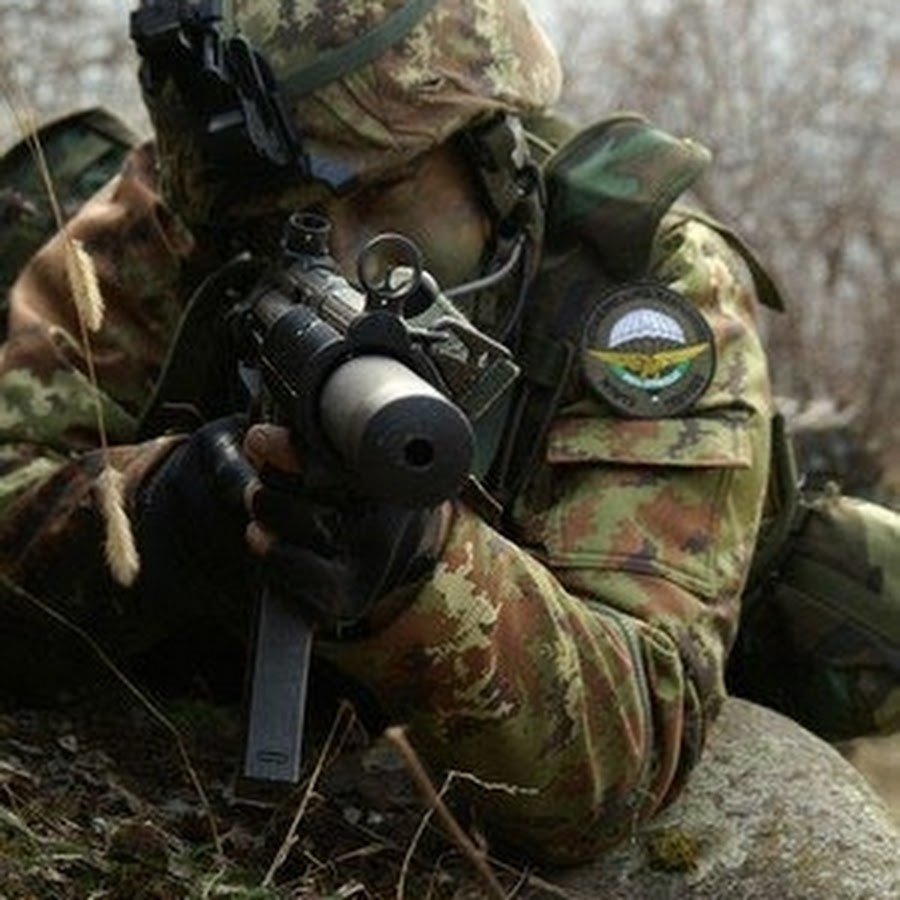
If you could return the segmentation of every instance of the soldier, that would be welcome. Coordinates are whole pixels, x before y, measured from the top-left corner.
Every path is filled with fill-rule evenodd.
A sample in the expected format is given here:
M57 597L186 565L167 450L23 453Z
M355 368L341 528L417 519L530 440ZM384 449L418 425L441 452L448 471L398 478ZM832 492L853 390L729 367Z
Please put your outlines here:
M635 117L619 117L577 133L548 113L561 87L557 58L522 0L324 3L317 0L164 3L144 1L131 20L156 141L132 152L121 174L80 210L68 230L91 258L106 306L89 365L65 274L66 239L58 234L29 262L12 290L9 335L0 358L0 563L4 577L1 671L4 686L63 683L77 663L71 638L30 601L36 597L126 661L173 634L199 635L214 626L244 637L259 577L274 584L316 624L315 652L374 696L384 720L408 724L410 739L434 771L466 771L471 802L495 842L539 861L574 864L621 840L675 797L698 758L725 691L724 668L763 511L768 476L771 404L766 362L757 331L757 302L773 298L771 284L733 236L673 202L708 161L698 144L673 138ZM353 496L324 498L305 489L302 435L245 420L205 370L204 329L183 338L198 302L240 253L275 259L286 218L299 209L332 223L332 255L351 282L361 248L382 231L401 232L416 242L427 269L483 334L512 348L522 371L495 424L477 428L479 471L460 495L421 510ZM141 571L130 587L116 583L106 566L96 480L107 464L123 472ZM194 419L165 418L187 406ZM173 344L189 361L166 359Z
M46 162L53 175L53 181L62 216L67 219L118 171L127 153L137 142L137 136L113 114L103 108L92 108L58 118L42 126L37 133ZM0 294L4 321L6 313L5 296L18 272L31 256L57 229L54 216L29 139L23 139L7 151L0 160Z

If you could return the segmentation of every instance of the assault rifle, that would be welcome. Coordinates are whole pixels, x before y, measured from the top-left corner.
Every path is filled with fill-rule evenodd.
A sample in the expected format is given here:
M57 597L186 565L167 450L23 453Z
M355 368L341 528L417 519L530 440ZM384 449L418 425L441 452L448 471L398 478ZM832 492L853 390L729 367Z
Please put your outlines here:
M519 372L505 347L475 329L446 298L423 267L417 246L398 234L382 234L367 245L358 261L359 290L340 274L329 252L329 222L318 215L296 214L284 228L281 263L265 274L233 310L246 384L260 401L263 416L289 426L304 463L303 480L319 490L348 489L363 497L414 507L431 506L456 495L473 469L476 425L507 391ZM299 781L312 633L298 606L265 586L261 592L252 668L243 777L254 781L291 782Z

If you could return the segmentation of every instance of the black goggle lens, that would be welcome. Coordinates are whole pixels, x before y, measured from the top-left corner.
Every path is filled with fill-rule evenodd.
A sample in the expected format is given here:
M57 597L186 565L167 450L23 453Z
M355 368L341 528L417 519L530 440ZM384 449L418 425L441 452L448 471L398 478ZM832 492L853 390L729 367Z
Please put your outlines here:
M150 97L157 95L165 82L171 78L196 117L204 153L213 166L225 169L260 165L282 169L292 168L302 176L307 170L301 148L283 108L274 76L264 58L241 36L223 38L219 25L222 19L222 0L142 0L140 7L131 14L130 34L142 61L140 77L143 90Z

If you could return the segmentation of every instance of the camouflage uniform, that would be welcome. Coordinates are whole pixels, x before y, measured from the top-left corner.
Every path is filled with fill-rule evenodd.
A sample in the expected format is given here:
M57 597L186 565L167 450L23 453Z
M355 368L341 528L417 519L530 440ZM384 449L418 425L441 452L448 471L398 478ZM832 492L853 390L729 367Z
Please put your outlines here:
M116 117L103 108L92 108L53 120L40 128L37 134L48 167L51 172L61 214L66 220L91 196L118 172L129 149L137 143L137 137ZM28 139L23 139L0 157L0 296L0 311L6 316L6 295L20 269L32 255L56 230L55 221L39 169L34 160Z
M412 740L435 771L462 771L481 817L500 840L537 859L574 863L621 839L674 797L697 758L724 693L723 670L762 513L769 455L770 394L765 360L757 332L754 284L743 261L714 229L688 214L673 214L660 229L653 247L651 273L686 297L713 331L717 361L710 386L689 413L658 419L624 419L575 378L547 438L542 457L502 531L464 502L457 502L448 539L432 577L408 589L408 607L382 631L350 640L317 642L318 651L369 688L390 720L408 723ZM178 626L184 612L167 608L163 597L149 611L126 591L115 591L103 571L93 487L99 465L95 403L64 278L61 239L57 236L27 266L12 293L9 339L0 356L0 565L5 578L41 595L123 654ZM559 83L555 60L517 3L466 5L465 20L440 5L399 45L362 70L297 101L325 139L362 150L361 171L374 164L379 176L406 163L486 111L551 103ZM183 312L185 288L203 268L203 249L156 193L152 149L133 153L125 170L82 210L71 225L96 262L108 309L105 325L93 343L111 455L133 491L179 438L166 436L134 444L136 423ZM353 33L380 5L350 2L329 24L250 0L243 4L248 27L264 49L267 35L313 27L318 42L331 40L331 28ZM198 232L212 209L190 162L162 141L163 187ZM548 256L536 287L553 304L559 264L588 278L596 269L583 247L573 256ZM382 126L347 114L374 89L386 92ZM231 214L252 216L262 199L237 196ZM8 614L26 619L27 603L7 589ZM532 49L530 66L511 52L516 42ZM454 74L444 63L462 56L469 68ZM448 44L432 38L445 26L459 41ZM4 668L35 662L5 656ZM497 64L472 66L486 55Z

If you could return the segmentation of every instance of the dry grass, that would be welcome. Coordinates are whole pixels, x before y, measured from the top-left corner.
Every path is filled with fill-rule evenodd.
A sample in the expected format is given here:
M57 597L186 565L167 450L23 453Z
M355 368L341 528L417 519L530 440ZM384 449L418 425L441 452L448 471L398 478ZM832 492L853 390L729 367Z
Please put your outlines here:
M442 828L421 826L425 807L401 757L387 741L371 742L359 723L334 720L329 739L323 723L315 723L310 737L311 758L318 761L308 781L269 804L235 802L234 774L241 747L241 713L234 707L181 699L167 704L166 713L178 726L206 792L221 839L216 847L209 839L208 815L181 763L180 752L146 707L117 692L58 710L0 712L0 895L6 900L53 896L54 900L81 900L89 896L126 900L227 897L249 900L426 900L455 900L518 896L527 889L529 898L566 897L564 893L521 871L492 861L493 887L487 890L483 876ZM330 752L336 731L341 754Z

